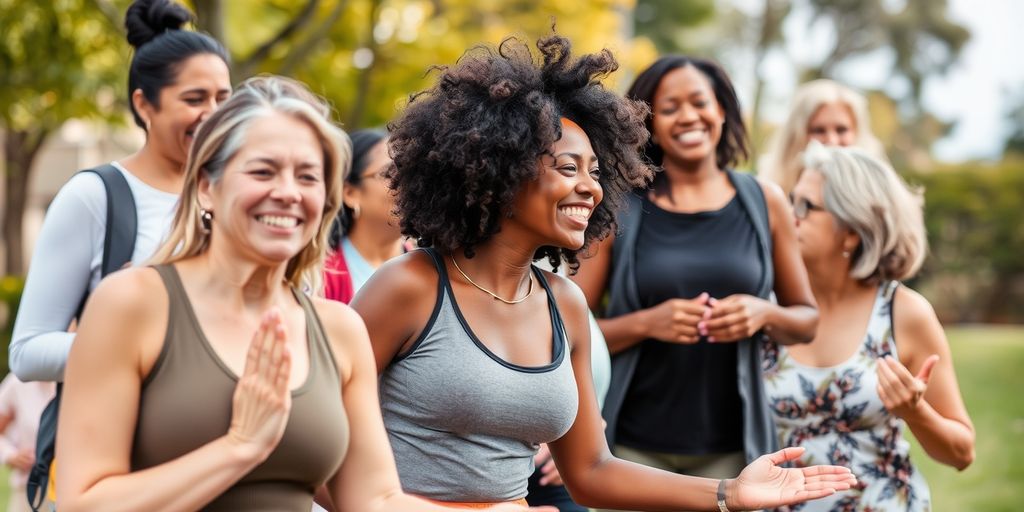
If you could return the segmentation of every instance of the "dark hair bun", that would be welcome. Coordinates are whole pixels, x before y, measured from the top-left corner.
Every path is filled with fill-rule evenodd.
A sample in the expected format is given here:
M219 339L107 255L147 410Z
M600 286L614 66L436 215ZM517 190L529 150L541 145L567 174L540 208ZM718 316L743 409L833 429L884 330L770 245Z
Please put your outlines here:
M183 6L171 0L135 0L127 10L125 18L125 24L127 31L127 40L136 49L168 30L178 30L186 23L194 20L191 12Z

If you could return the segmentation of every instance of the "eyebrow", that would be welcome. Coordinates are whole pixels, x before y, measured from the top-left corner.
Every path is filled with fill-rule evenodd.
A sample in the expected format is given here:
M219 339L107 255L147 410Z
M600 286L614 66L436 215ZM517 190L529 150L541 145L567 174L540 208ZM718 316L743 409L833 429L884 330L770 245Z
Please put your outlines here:
M200 94L205 95L207 94L207 90L203 88L193 88L182 91L180 94L182 96L189 94ZM222 88L217 90L215 94L230 94L231 90L227 88Z
M576 160L583 160L583 156L577 153L567 152L562 152L562 153L551 155L556 159L563 156L568 156ZM598 161L598 156L597 158L596 153L590 161Z
M279 160L269 157L255 157L245 161L245 166L254 163L264 163L276 167L280 167L281 165ZM325 165L321 162L305 161L298 164L296 168L303 169L323 169Z

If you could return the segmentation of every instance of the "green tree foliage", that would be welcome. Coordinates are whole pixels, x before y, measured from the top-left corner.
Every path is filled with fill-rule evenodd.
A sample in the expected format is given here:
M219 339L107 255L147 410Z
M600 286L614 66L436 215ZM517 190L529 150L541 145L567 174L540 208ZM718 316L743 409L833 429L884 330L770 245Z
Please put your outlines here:
M1024 234L1019 221L1024 208L1024 159L1017 157L995 164L974 163L941 169L911 176L911 181L922 184L926 193L925 216L930 242L930 254L920 278L920 285L944 320L963 322L1024 322Z
M123 94L126 72L127 50L122 31L111 23L92 0L62 0L42 1L0 0L0 82L0 129L4 136L4 162L3 239L6 247L5 260L0 267L0 274L23 272L22 222L32 163L46 137L71 118L103 118L117 123L123 119L114 99Z
M692 0L688 1L670 0L637 0L633 15L633 30L635 35L645 37L653 43L660 53L686 52L691 50L693 42L687 35L688 29L699 25L713 17L715 13L715 2L711 0Z
M547 34L555 23L558 32L571 38L577 51L595 51L607 47L615 51L621 62L648 64L656 55L653 42L645 36L634 38L632 23L633 0L583 0L572 2L555 0L265 0L257 4L219 0L194 0L201 29L224 33L224 40L233 55L236 81L258 72L290 75L305 82L333 102L347 128L381 125L390 120L413 92L426 88L433 80L426 74L433 65L453 64L468 48L481 44L495 44L508 35L516 35L530 41ZM659 15L681 16L675 26L706 18L709 10L675 8L676 2L640 2L654 4ZM628 69L608 83L614 88L632 70ZM710 6L710 0L703 0L695 4Z

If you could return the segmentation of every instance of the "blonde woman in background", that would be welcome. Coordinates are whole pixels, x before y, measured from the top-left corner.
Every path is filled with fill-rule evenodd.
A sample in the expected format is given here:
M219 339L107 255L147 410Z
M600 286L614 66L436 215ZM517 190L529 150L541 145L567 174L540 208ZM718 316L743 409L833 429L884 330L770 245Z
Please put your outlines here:
M766 342L763 360L765 388L782 444L806 448L797 465L830 464L849 466L858 476L858 486L800 506L801 512L863 510L926 511L931 509L930 493L922 474L911 463L904 428L908 426L926 453L936 461L963 470L973 461L975 433L959 390L949 346L942 328L928 300L899 282L914 277L925 257L927 246L920 199L888 165L854 148L827 148L813 141L806 151L806 168L792 192L799 244L821 317L813 343L787 346Z
M774 134L769 143L767 152L760 160L758 168L760 176L779 184L787 194L791 191L803 169L802 153L811 139L828 146L857 147L874 157L887 162L882 144L870 130L867 98L847 87L832 80L820 79L802 84L795 92L787 119Z

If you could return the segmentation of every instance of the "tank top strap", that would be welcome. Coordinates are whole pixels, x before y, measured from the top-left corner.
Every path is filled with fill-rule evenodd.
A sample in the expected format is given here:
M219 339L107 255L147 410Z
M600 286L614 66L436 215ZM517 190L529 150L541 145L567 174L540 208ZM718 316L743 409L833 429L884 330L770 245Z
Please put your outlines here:
M429 255L439 275L439 287L446 289L450 287L449 278L445 264L443 260L443 257L437 249L432 247L416 249L422 251Z
M563 322L554 294L551 290L543 270L531 264L531 268L536 278L543 288L547 296L549 311L555 343L553 349L552 361L558 361L568 341Z
M899 285L899 281L890 281L879 284L865 339L866 348L869 353L879 357L890 355L896 356L895 344L893 342L893 320L892 315L894 294Z
M317 362L316 364L330 372L337 374L338 370L329 338L312 301L308 296L292 285L291 291L303 310L307 327L307 332L311 337L308 344L310 348L310 359Z
M900 284L900 282L895 280L882 284L883 291L882 293L885 301L891 304L893 300L896 290Z

